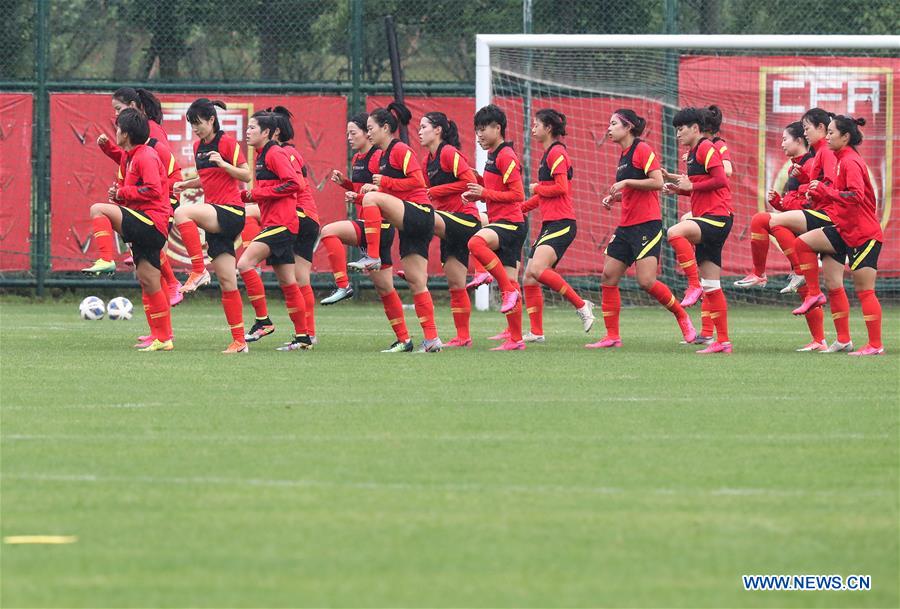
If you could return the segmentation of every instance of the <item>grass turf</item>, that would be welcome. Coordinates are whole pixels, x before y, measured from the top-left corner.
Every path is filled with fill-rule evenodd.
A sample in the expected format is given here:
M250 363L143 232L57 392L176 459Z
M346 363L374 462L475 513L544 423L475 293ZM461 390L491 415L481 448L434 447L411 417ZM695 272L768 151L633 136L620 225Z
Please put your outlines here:
M735 354L703 358L679 343L672 316L657 307L622 311L623 349L588 353L575 313L562 307L547 310L545 326L550 341L518 353L489 353L484 337L503 326L497 313L473 314L476 349L432 355L378 354L391 341L380 306L341 305L317 310L321 344L313 353L275 353L289 326L280 301L272 302L278 333L251 347L249 356L222 357L228 331L217 303L189 301L175 310L176 352L141 355L129 348L145 322L81 322L74 303L36 304L6 300L2 305L2 535L77 535L73 545L2 545L2 606L132 607L143 606L898 606L898 409L899 309L885 308L886 357L860 359L793 352L807 340L804 323L780 308L740 308L730 312ZM741 574L871 574L871 592L744 592ZM447 305L437 306L445 340L452 326ZM865 337L857 306L852 312L854 337Z

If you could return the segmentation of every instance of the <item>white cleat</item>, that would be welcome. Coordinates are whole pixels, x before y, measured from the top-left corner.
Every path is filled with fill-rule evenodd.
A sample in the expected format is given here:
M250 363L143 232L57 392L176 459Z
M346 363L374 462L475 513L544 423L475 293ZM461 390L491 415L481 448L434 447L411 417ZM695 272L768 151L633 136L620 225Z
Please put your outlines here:
M546 340L544 335L537 335L531 332L527 332L523 337L523 341L529 343L544 343Z
M806 281L805 277L791 272L788 277L788 284L783 288L780 291L781 294L794 293L798 291L799 287L805 285Z
M826 349L819 353L826 354L841 352L853 352L853 346L852 342L843 343L837 340L836 340Z
M576 313L582 321L584 332L589 333L595 321L595 317L593 313L594 304L592 302L585 300L585 304L580 308L576 309Z

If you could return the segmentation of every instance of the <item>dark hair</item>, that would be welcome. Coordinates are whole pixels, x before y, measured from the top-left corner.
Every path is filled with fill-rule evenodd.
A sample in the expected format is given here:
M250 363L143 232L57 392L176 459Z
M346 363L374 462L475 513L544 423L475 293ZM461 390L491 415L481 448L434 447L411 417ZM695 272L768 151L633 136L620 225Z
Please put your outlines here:
M127 135L132 145L143 144L149 139L150 135L148 119L141 111L133 108L127 108L122 111L116 119L116 123L120 130Z
M722 113L719 107L715 105L711 105L701 110L703 117L703 123L700 128L703 132L715 135L719 133L723 119Z
M795 121L786 126L785 130L789 135L795 139L803 139L804 145L808 147L808 142L805 136L805 132L801 121Z
M360 113L351 117L348 121L354 124L358 127L364 132L367 130L367 124L368 114L364 113Z
M809 110L803 114L801 121L805 121L811 124L815 127L822 125L826 128L835 115L822 109L817 107Z
M550 130L552 136L557 137L561 137L566 135L566 116L557 110L548 108L536 111L535 117Z
M832 120L837 130L843 135L849 134L849 145L854 147L863 142L863 134L858 127L866 125L866 118L856 118L846 115L837 115Z
M433 126L441 128L441 140L457 148L461 147L457 124L451 120L442 112L427 112L424 116Z
M646 126L646 119L637 115L632 109L618 109L613 113L621 116L623 118L631 125L631 134L635 137L639 137L643 133Z
M275 106L274 107L266 108L265 111L275 114L279 120L279 134L278 138L279 142L284 143L291 141L294 137L294 130L291 122L292 114L285 106Z
M256 120L259 126L261 132L269 131L269 139L272 139L275 135L276 130L280 129L281 125L281 117L277 114L273 112L262 110L254 113L250 118Z
M113 98L125 104L135 103L137 107L146 115L148 119L160 124L163 119L161 104L154 94L145 89L141 88L122 87L116 90L113 94Z
M218 121L216 107L227 109L226 104L219 100L210 100L206 98L201 98L194 101L189 107L185 116L189 123L196 124L201 120L205 120L214 119L213 127L216 132L220 131L220 126Z
M492 124L496 123L500 128L501 137L505 139L506 135L507 118L505 113L497 106L493 104L489 104L479 109L474 116L474 126L476 129L486 127Z
M412 117L412 115L408 108L402 103L394 101L389 104L386 108L377 108L368 115L380 126L388 125L391 133L395 133L399 129L400 125L408 125Z
M685 107L676 112L672 120L672 125L675 127L697 125L702 131L704 127L704 112L696 107Z

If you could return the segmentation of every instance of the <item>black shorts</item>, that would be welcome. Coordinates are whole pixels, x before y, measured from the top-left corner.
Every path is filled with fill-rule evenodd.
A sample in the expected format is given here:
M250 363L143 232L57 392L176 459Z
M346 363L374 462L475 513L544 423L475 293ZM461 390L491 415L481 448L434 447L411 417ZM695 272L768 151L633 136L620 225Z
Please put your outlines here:
M526 225L525 222L512 222L500 219L496 222L491 222L484 226L485 229L489 229L497 234L499 241L499 248L495 251L503 266L514 268L521 261L522 251L527 235Z
M662 220L653 220L633 225L617 227L613 236L608 243L605 251L605 255L620 261L627 266L631 266L635 262L644 258L655 257L659 260L662 242Z
M835 250L835 254L828 254L842 264L849 264L851 271L867 268L877 269L877 262L882 246L881 242L873 239L868 240L858 247L851 247L846 244L834 225L824 227L823 232Z
M833 223L827 214L821 211L804 209L802 210L806 220L807 232L820 228L824 228L829 226L833 226Z
M260 232L253 240L254 243L263 243L269 247L270 253L266 260L268 265L294 264L294 259L292 247L297 236L284 226L277 225L263 228Z
M297 214L299 219L299 228L298 233L293 245L293 253L311 263L313 259L313 253L319 236L320 230L319 224L306 215L303 211L297 210Z
M435 210L443 218L445 227L445 236L440 241L441 264L445 264L451 256L467 267L469 262L468 242L481 228L480 218L468 214L447 212Z
M135 267L137 266L140 260L145 260L157 269L161 269L160 253L167 241L167 237L158 230L153 222L145 213L121 206L122 214L122 236L124 241L130 244Z
M556 261L553 265L553 269L560 262L563 256L575 238L577 231L576 220L568 219L544 222L541 227L540 233L531 248L531 256L533 257L535 249L539 246L545 245L552 247L557 257Z
M404 201L403 229L399 231L400 253L401 259L407 256L417 254L427 259L428 257L430 243L434 236L434 210L430 206Z
M245 225L245 210L241 207L226 205L219 205L213 204L212 206L216 212L220 230L217 234L206 231L207 253L211 261L221 255L226 254L235 257L234 241L241 235Z
M709 261L721 267L721 255L724 244L731 231L733 223L733 216L703 215L689 219L699 225L701 232L701 241L696 246L696 260L698 264L705 261Z
M381 235L380 240L379 255L382 264L382 268L387 267L392 265L392 255L391 251L395 236L395 228L391 225L387 223L381 223ZM365 254L367 246L367 240L365 234L365 228L363 220L354 220L353 223L357 226L358 246L361 251Z

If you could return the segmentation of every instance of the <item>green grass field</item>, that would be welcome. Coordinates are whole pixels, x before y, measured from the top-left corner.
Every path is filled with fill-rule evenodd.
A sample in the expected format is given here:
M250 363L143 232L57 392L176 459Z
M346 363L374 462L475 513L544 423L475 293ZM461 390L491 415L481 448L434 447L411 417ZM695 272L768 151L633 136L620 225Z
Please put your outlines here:
M674 320L661 308L625 309L621 318L625 347L613 352L586 352L578 320L568 307L547 310L548 343L515 353L488 353L486 336L503 326L499 313L474 314L475 350L430 355L379 354L390 341L379 305L344 305L318 310L319 348L306 354L272 351L289 332L280 299L271 304L279 330L245 356L222 357L228 331L221 310L213 300L189 301L175 310L176 352L141 355L129 348L145 323L78 320L76 303L35 303L7 299L0 305L2 380L2 535L77 535L70 545L2 545L3 607L346 606L597 606L898 607L898 549L900 308L885 308L886 357L860 359L793 352L806 341L805 324L782 308L739 308L730 313L735 354L702 358L680 344ZM871 574L870 592L744 592L741 574ZM852 309L853 336L862 344L865 335L858 307ZM449 309L438 305L443 338L452 337Z

